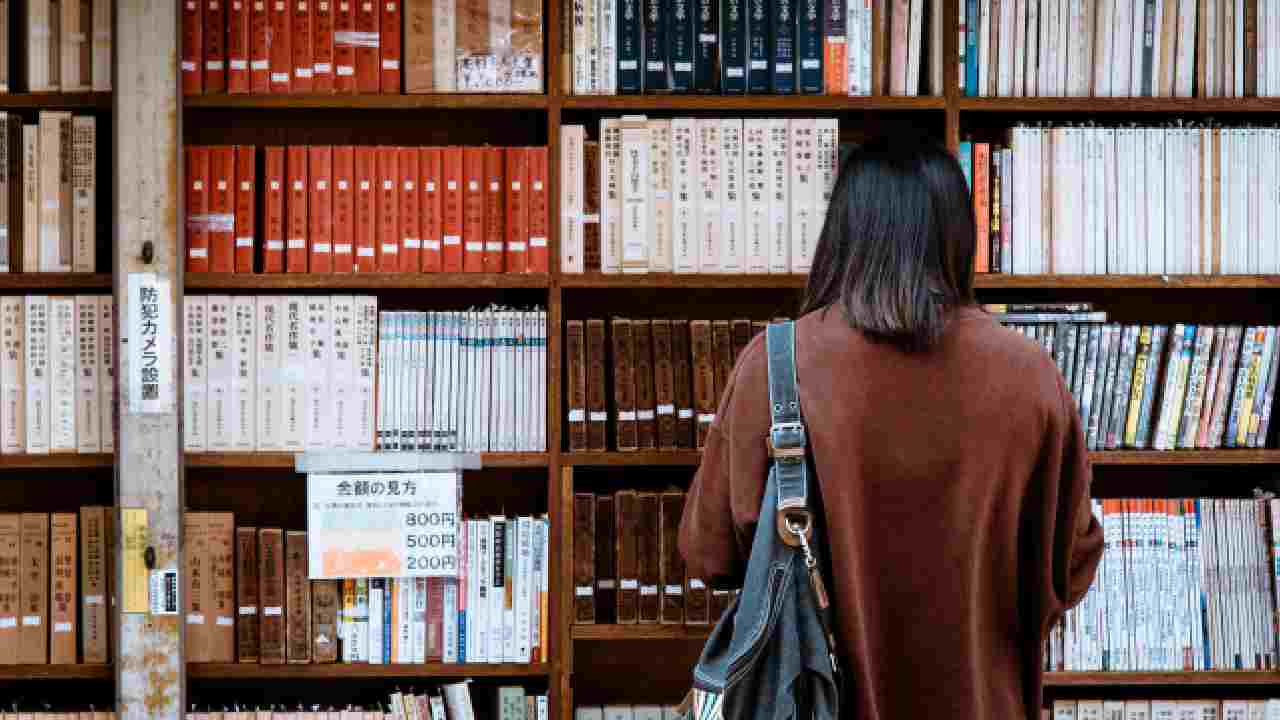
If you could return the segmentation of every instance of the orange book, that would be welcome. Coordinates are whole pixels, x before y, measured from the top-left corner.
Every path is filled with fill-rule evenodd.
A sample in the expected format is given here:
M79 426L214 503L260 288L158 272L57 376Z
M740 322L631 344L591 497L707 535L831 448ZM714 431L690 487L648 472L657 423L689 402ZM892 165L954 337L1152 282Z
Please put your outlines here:
M286 173L287 181L286 214L287 221L286 230L285 271L290 273L299 272L307 272L308 256L308 181L307 154L308 146L301 145L286 147Z
M236 634L235 630L236 602L234 575L235 571L235 538L234 515L229 512L206 512L206 527L209 558L209 587L206 597L211 598L206 611L208 625L207 638L210 662L231 663L236 661Z
M401 147L398 151L398 161L400 178L399 215L401 243L398 269L402 272L421 272L420 196L418 191L419 165L419 149L412 147Z
M355 48L355 69L356 91L360 93L378 93L381 79L379 43L362 43ZM358 36L367 38L380 36L379 3L365 0L352 0L355 10L355 30Z
M533 147L528 149L529 200L528 239L528 272L549 273L549 249L548 245L549 221L548 149L544 147Z
M400 234L398 184L399 177L397 148L390 146L376 147L377 205L377 271L382 272L396 272L399 268Z
M352 93L356 91L355 67L356 63L356 49L351 39L356 28L355 22L356 2L352 0L330 0L333 4L333 26L334 34L333 49L334 75L333 82L335 90L340 93Z
M250 41L249 53L250 63L250 91L255 94L266 94L271 92L272 24L271 12L268 8L269 3L265 0L245 0L251 6L249 23Z
M254 269L254 247L256 224L255 189L257 185L255 147L250 145L235 146L234 235L234 271L241 273L252 273Z
M505 149L506 166L505 229L506 239L504 265L506 272L517 273L527 272L528 221L528 148L510 147Z
M293 58L291 46L291 32L292 18L289 2L280 0L264 0L269 7L270 19L270 55L269 59L270 81L270 92L275 93L290 93L292 88L291 78L293 73Z
M209 237L207 220L209 209L208 185L210 165L209 148L205 146L189 146L186 150L186 165L187 259L186 268L187 272L207 272L209 268Z
M312 51L313 55L313 91L319 93L329 93L334 91L333 73L334 55L334 2L330 0L316 0L313 15Z
M226 64L226 42L227 18L226 7L223 0L208 0L204 12L204 30L203 34L204 52L204 93L224 93L227 87Z
M504 201L505 179L504 154L502 148L494 147L485 147L483 165L484 178L483 191L484 195L483 224L485 230L482 260L482 272L499 273L503 271L503 260L506 222Z
M49 540L49 515L45 513L22 513L20 520L20 571L19 581L21 600L20 604L18 656L16 661L21 664L43 664L48 662L48 606L50 549Z
M212 619L211 610L213 591L207 528L207 512L183 512L183 555L185 564L183 596L186 627L185 648L188 662L209 662Z
M354 157L355 151L353 146L334 146L333 151L332 174L333 198L333 272L338 273L349 273L353 271L354 248Z
M975 272L990 272L990 208L989 204L990 194L990 145L986 143L973 143L974 161L974 187L973 198L977 232L975 254Z
M313 14L311 0L289 0L292 11L291 44L293 63L292 92L303 93L310 93L313 89L314 60L312 50Z
M189 95L203 93L203 60L204 56L203 39L203 0L182 0L182 25L181 72L183 92Z
M284 272L285 236L285 147L274 146L264 148L264 170L265 176L264 211L263 271L269 273Z
M50 664L76 664L78 656L77 630L78 590L77 537L78 513L52 513L51 519L50 623Z
M212 146L209 150L208 221L209 267L212 272L229 273L234 271L234 201L235 151L234 146Z
M463 254L462 271L469 273L483 272L484 267L485 216L484 173L484 157L486 149L482 147L465 147L463 151L463 198L462 231Z
M372 272L377 268L376 252L378 193L376 167L376 148L369 146L355 146L354 151L355 192L354 215L355 269L360 272Z
M837 41L833 42L833 38L829 36L824 38L824 84L827 95L848 95L848 80L847 45L845 36L836 36Z
M380 5L375 4L380 10L380 50L381 60L380 89L382 94L401 94L401 58L402 54L401 27L401 7L398 0L384 0Z
M437 147L427 147L420 150L420 228L422 247L421 271L426 272L441 272L441 263L442 219L441 215L442 189L441 184L442 162L442 149Z
M333 273L332 230L333 217L332 210L332 148L328 146L310 146L308 156L308 174L310 183L309 206L309 245L310 249L309 272L314 273Z
M250 7L254 0L231 0L227 10L227 42L226 46L227 64L227 92L235 94L249 93L250 87Z
M463 185L463 149L459 147L445 147L442 152L443 187L442 204L442 272L461 272L463 268L463 256L462 247L464 194Z

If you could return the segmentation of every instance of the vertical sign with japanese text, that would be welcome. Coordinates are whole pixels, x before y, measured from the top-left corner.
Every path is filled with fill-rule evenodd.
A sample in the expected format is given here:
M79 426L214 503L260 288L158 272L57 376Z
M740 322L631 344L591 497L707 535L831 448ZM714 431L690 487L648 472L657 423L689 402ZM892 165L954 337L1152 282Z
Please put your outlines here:
M457 538L460 516L460 471L441 472L312 474L307 477L309 577L315 579L386 577L456 577L458 571Z
M124 328L122 342L127 344L129 362L128 367L128 407L132 412L150 414L174 412L175 408L173 361L176 349L169 299L170 288L169 280L158 277L156 273L130 273L128 277L129 308L128 326Z

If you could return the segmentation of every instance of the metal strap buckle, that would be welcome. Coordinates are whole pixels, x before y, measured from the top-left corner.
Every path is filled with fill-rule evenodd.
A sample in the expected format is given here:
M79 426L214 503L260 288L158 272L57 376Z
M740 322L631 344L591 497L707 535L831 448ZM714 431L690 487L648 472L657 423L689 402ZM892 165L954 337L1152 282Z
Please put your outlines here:
M776 423L771 426L767 443L770 457L780 462L797 463L804 461L807 442L806 431L804 425L798 422Z

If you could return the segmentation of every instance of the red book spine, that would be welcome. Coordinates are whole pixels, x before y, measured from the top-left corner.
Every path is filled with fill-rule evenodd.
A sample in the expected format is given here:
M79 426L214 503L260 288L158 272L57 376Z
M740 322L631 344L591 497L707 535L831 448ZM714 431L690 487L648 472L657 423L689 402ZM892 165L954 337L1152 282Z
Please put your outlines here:
M399 217L401 242L399 262L399 271L404 272L421 272L421 262L420 196L418 191L419 163L419 150L414 147L401 147L398 151L398 159L400 178Z
M222 93L226 91L227 84L226 69L226 42L227 20L226 6L222 0L207 0L204 16L204 30L203 34L204 50L204 93Z
M231 146L216 146L209 149L209 201L208 217L210 260L210 271L220 273L234 273L234 195L235 149Z
M309 212L309 239L310 251L309 272L314 273L333 273L332 232L332 148L328 146L311 146L308 155L308 173L310 181Z
M337 0L333 19L334 31L334 87L338 93L352 93L356 91L355 67L356 63L356 51L354 42L355 24L355 2L347 0Z
M288 186L286 207L287 215L285 270L290 273L307 273L308 255L307 230L308 210L307 206L308 192L307 145L287 147L286 167Z
M397 147L381 146L376 149L376 175L378 179L377 192L377 271L382 272L396 272L399 268L400 231L398 185L399 179Z
M507 184L505 215L506 220L505 265L506 272L515 273L527 273L527 248L529 233L528 192L528 149L520 147L505 148Z
M354 223L355 201L354 159L355 151L352 146L334 146L333 151L332 179L333 183L333 268L335 273L349 273L353 272L354 248Z
M529 209L528 230L529 234L528 257L528 272L549 273L549 249L548 245L549 219L548 151L546 147L534 147L528 149L529 165Z
M484 163L485 147L468 147L463 149L463 164L464 184L462 225L463 255L462 272L473 273L483 272L484 267L485 216L484 177Z
M977 234L976 241L975 272L984 273L990 271L990 209L989 205L990 191L990 145L986 143L973 143L974 161L974 189L973 196Z
M285 235L285 148L276 146L264 148L264 171L265 175L264 216L263 270L267 273L284 273Z
M313 61L313 91L319 93L333 93L334 17L332 0L315 0L312 43Z
M314 60L312 51L313 17L313 8L310 0L291 0L291 6L293 11L291 36L293 64L292 92L301 93L310 93L313 89Z
M502 148L494 147L485 147L484 152L483 168L484 176L484 247L482 257L482 271L488 273L499 273L503 271L503 262L505 231L505 212L504 201L505 181L504 154Z
M436 273L441 271L442 209L442 149L437 147L420 149L420 220L422 247L422 271Z
M357 93L378 93L380 85L379 10L379 3L373 0L356 0L355 68Z
M249 93L250 88L250 4L251 0L230 0L227 18L227 92L235 94Z
M442 272L461 272L463 268L463 251L462 247L464 194L463 185L463 147L445 147L442 152L443 183L442 212L443 231L442 242Z
M250 17L250 91L255 94L266 94L271 92L272 24L272 16L269 9L270 0L249 0L251 4Z
M199 94L203 92L203 76L202 67L204 54L203 41L203 0L183 0L182 9L182 43L180 67L184 94Z
M355 266L358 272L373 272L376 268L377 200L376 148L369 146L356 146L354 150L355 190L355 245L356 249Z
M208 202L209 162L209 148L204 146L191 146L187 148L186 171L187 258L186 271L191 272L207 272L209 268Z
M293 59L291 45L291 24L292 18L287 0L269 0L271 4L270 23L270 88L272 93L290 93L292 87L291 80Z
M380 4L380 36L379 40L381 60L380 87L382 94L401 94L401 58L402 54L401 31L401 6L398 0L384 0Z
M235 198L235 229L234 270L239 273L252 273L254 268L255 212L256 162L254 146L242 145L236 147Z

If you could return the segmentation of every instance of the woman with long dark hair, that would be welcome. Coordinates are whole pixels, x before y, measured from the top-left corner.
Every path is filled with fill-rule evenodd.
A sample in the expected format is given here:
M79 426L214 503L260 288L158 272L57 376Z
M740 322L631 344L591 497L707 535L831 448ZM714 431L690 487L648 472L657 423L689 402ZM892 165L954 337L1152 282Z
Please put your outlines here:
M860 720L1038 718L1041 705L1043 649L1048 629L1090 586L1102 551L1102 531L1090 512L1090 467L1075 403L1053 361L1039 346L994 322L973 301L975 226L970 196L958 162L940 146L916 141L876 141L855 150L841 168L812 267L795 341L800 401L823 505L838 648L844 670L846 716ZM740 582L760 508L767 472L770 419L764 339L759 335L743 352L728 382L685 508L680 540L689 571L725 587Z

